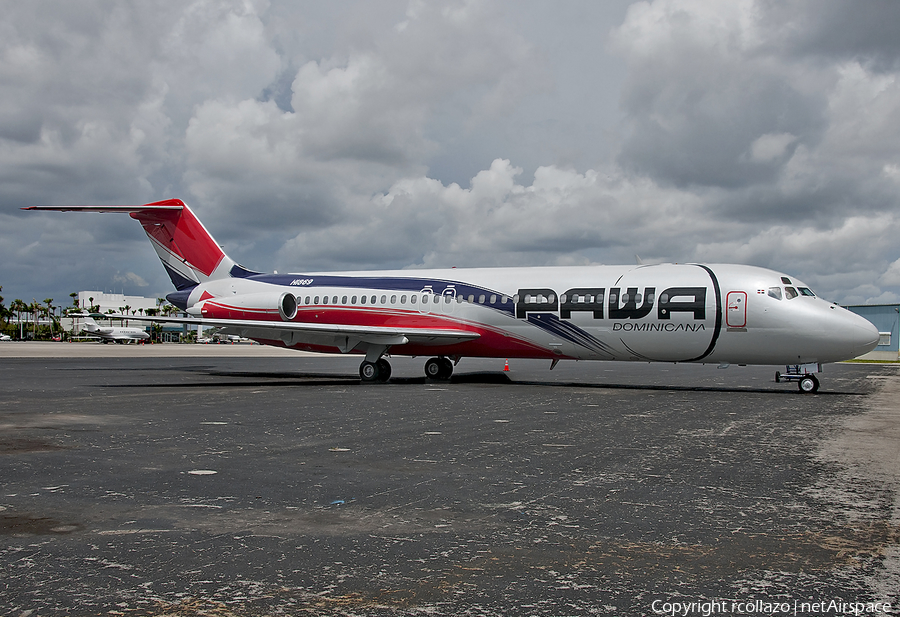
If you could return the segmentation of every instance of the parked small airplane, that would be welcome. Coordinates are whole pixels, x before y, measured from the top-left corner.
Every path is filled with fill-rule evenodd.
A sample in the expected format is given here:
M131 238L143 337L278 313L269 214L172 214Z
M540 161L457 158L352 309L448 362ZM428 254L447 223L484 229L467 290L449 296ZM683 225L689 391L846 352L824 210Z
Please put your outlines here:
M143 330L138 328L110 326L104 327L99 326L90 316L80 316L84 322L83 331L100 338L102 343L114 342L119 343L125 343L129 341L136 341L147 340L150 336Z
M277 346L316 352L365 354L358 373L363 381L387 381L391 374L390 355L429 356L424 369L428 378L448 379L462 357L533 358L551 360L551 369L561 360L601 360L786 365L788 370L778 378L797 381L802 392L816 392L821 364L854 358L875 348L880 334L869 321L819 297L794 277L759 267L718 264L674 264L615 266L537 267L277 274L252 272L230 259L183 201L172 199L138 206L31 206L25 210L124 212L140 222L177 290L166 298L192 317L143 319L220 327L222 332Z

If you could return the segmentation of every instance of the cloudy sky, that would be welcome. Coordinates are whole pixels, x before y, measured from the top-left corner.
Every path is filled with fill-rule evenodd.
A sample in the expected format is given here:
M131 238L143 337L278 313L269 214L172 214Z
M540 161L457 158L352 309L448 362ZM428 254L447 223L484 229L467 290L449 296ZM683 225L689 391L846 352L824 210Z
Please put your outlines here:
M172 289L138 223L123 215L21 212L32 204L138 204L177 196L187 201L231 257L252 269L304 272L314 270L612 263L687 261L748 263L793 273L828 299L849 303L900 302L900 2L811 0L711 2L700 0L570 2L208 0L159 2L0 0L0 283L3 297L69 302L69 292L88 289L156 297Z

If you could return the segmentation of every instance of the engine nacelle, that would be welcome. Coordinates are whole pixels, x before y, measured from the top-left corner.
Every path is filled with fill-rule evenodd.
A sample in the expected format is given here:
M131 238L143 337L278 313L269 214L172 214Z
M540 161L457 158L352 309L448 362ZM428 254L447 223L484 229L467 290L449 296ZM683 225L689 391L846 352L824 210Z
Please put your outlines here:
M284 321L292 321L296 316L298 307L296 297L287 291L282 293L257 293L211 298L192 306L187 313L207 318L230 319L272 320L279 318Z

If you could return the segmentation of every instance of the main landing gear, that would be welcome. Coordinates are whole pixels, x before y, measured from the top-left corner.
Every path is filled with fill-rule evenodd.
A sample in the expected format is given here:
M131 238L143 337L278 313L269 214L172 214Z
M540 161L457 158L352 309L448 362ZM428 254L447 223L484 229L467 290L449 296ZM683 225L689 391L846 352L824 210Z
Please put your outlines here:
M391 366L387 359L383 357L374 362L365 359L360 365L359 372L361 381L368 383L379 382L387 382L391 376ZM427 378L444 381L449 380L453 372L454 366L450 359L443 357L432 357L425 364L424 371Z
M391 373L391 364L384 358L379 358L376 362L364 361L360 364L359 371L360 377L363 382L386 382L390 379Z
M440 380L449 380L453 372L453 364L447 357L433 357L426 362L424 369L426 377L431 379Z

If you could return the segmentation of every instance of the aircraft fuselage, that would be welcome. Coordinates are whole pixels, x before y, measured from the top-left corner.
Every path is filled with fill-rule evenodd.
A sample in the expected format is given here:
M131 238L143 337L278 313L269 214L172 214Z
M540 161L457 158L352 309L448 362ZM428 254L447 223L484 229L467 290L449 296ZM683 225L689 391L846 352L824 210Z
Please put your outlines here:
M736 265L664 264L660 265L460 269L298 274L263 274L206 282L181 295L171 293L170 298L203 319L287 320L275 301L252 302L269 295L274 299L290 293L296 300L295 322L415 328L451 328L479 333L479 338L440 347L440 355L752 364L790 364L823 363L847 359L871 350L879 334L867 320L815 296L805 285L786 275L758 267ZM315 339L272 341L271 334L242 327L233 332L266 343L316 351L343 351L331 334ZM427 355L435 352L434 346L409 343L391 348L393 355Z

